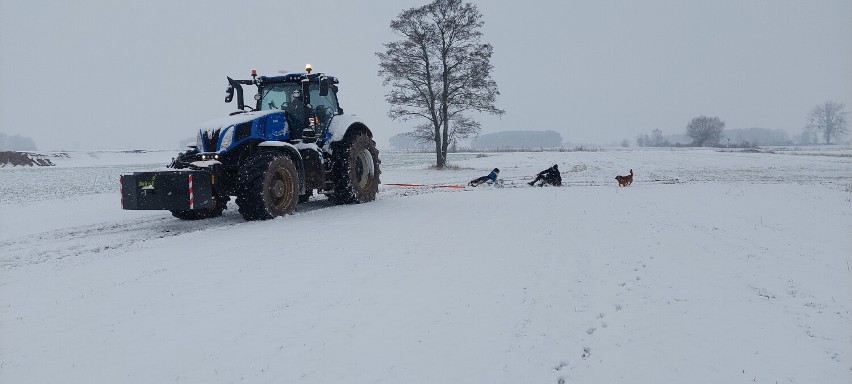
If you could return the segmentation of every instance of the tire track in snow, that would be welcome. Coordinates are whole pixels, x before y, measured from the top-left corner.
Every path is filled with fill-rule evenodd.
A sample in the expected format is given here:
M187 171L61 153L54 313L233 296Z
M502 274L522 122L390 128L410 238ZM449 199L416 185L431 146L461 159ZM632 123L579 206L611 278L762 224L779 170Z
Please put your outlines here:
M108 253L112 255L125 252L133 247L141 247L150 241L247 223L238 212L237 206L232 200L221 217L195 221L186 221L175 218L166 211L160 216L107 222L56 229L0 241L0 270L10 270L25 266L60 260L74 260L78 262L89 262L91 257L83 260L82 256L90 255L101 257ZM314 213L336 206L322 196L312 198L309 202L298 205L294 215ZM406 197L404 195L389 194L393 197Z
M247 223L237 212L236 205L231 203L221 217L195 221L186 221L175 218L167 213L160 217L102 223L58 229L0 241L0 270L8 270L30 265L65 259L78 260L82 262L90 261L79 257L87 255L101 255L105 253L122 253L134 247L139 247L151 241ZM316 199L298 206L296 215L329 208L333 206L324 199Z
M214 219L202 222L183 222L170 216L165 216L152 219L137 220L120 222L107 222L44 232L0 242L3 256L0 260L0 270L14 269L24 265L38 264L50 261L77 257L88 254L100 254L106 251L119 252L155 239L176 236L236 224L235 220L227 218Z

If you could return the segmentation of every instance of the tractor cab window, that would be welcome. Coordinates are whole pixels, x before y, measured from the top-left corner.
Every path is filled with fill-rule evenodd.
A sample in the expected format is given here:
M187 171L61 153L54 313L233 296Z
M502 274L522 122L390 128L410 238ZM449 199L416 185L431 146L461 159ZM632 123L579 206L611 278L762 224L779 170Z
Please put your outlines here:
M296 83L279 83L277 84L271 84L264 86L261 92L261 98L259 108L261 110L285 110L289 108L295 108L293 96L293 91L301 90L300 84Z
M335 92L330 89L326 96L320 96L319 88L319 84L311 84L310 93L310 99L315 115L319 121L320 131L325 132L332 118L338 111L338 105Z

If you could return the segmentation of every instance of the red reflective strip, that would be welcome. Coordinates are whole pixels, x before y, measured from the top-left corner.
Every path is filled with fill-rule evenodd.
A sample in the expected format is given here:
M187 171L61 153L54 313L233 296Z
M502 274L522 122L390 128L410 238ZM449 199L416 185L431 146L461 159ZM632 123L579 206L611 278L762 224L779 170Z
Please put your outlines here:
M194 207L193 185L192 175L189 175L189 205L190 209L193 209Z

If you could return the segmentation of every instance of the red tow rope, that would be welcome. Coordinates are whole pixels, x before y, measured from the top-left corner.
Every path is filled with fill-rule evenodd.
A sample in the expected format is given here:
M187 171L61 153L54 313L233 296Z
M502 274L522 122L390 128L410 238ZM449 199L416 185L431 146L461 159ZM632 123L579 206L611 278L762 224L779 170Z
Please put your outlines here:
M382 185L384 185L406 187L417 187L440 188L465 188L464 186L460 185L428 185L420 184L400 183L386 183Z

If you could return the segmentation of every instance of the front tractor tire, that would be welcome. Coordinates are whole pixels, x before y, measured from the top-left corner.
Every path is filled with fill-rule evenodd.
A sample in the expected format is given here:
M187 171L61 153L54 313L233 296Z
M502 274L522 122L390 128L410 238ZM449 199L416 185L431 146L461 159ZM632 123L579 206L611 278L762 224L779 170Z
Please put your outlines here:
M299 196L299 174L293 161L286 155L270 151L262 151L251 158L240 168L238 178L237 202L240 213L245 220L265 220L292 213L295 209Z
M367 133L359 133L344 141L334 152L332 170L334 181L334 193L331 200L337 204L346 204L365 203L375 200L380 182L380 165L379 154L373 139Z

